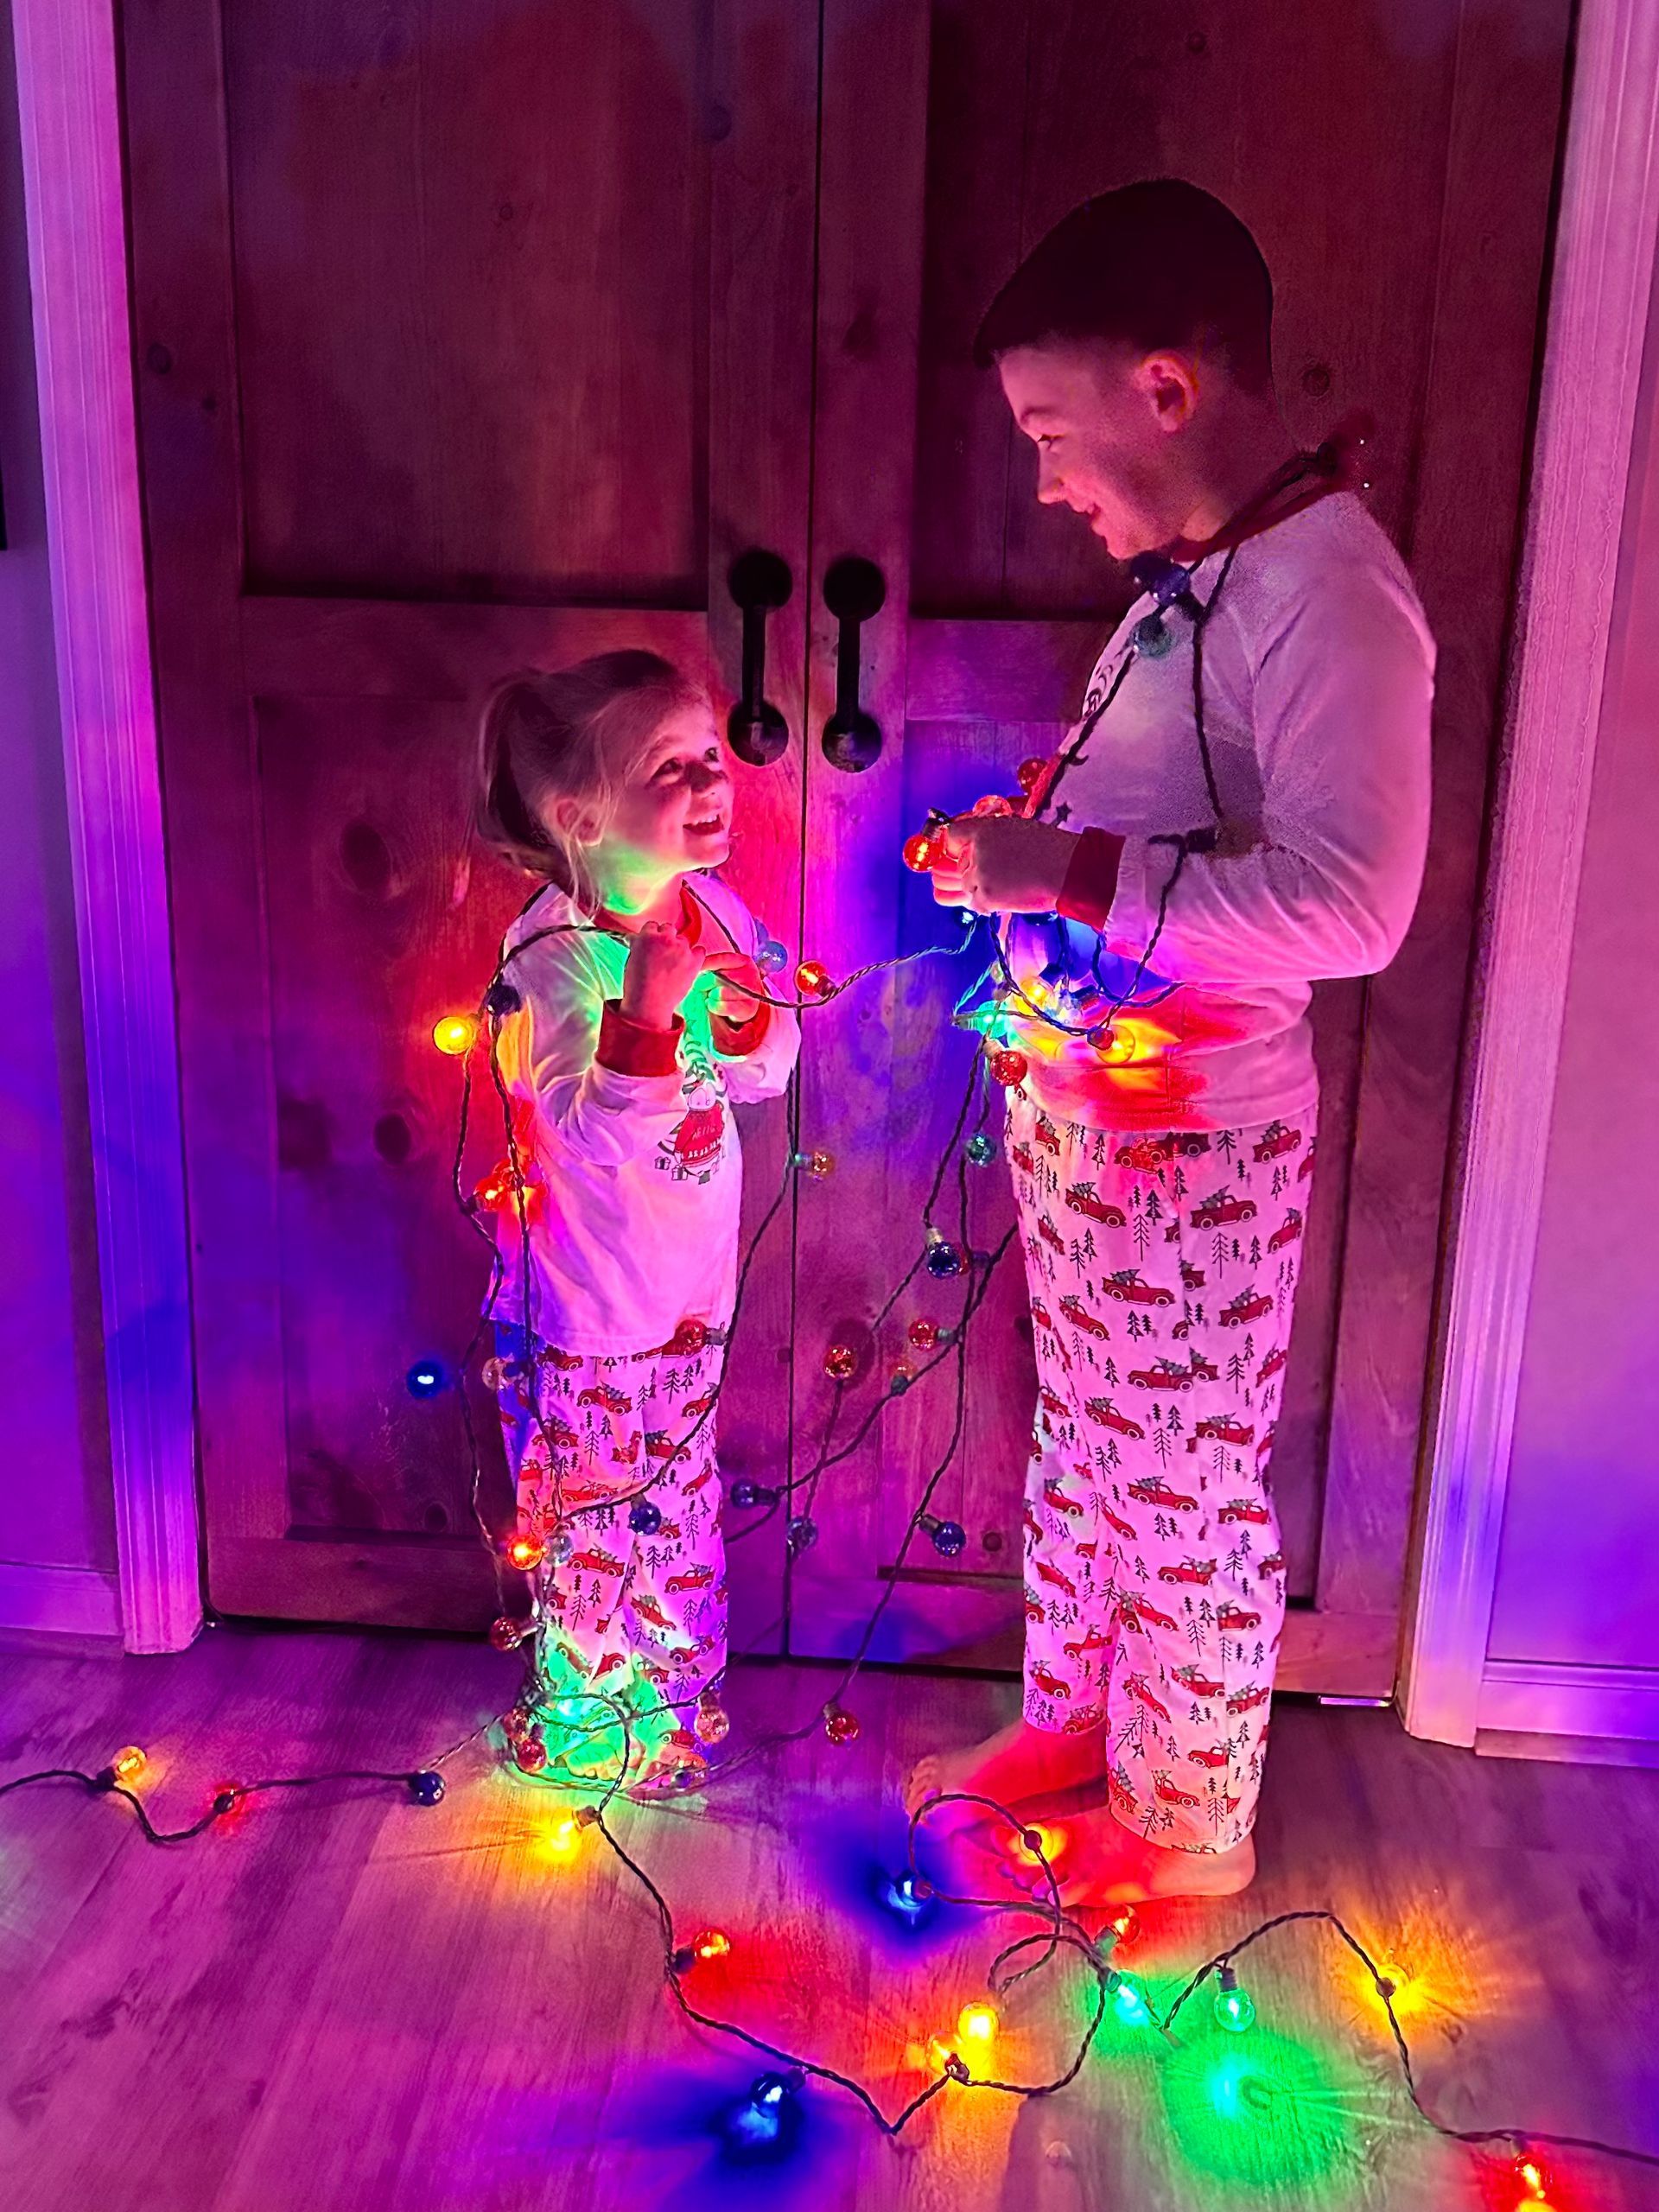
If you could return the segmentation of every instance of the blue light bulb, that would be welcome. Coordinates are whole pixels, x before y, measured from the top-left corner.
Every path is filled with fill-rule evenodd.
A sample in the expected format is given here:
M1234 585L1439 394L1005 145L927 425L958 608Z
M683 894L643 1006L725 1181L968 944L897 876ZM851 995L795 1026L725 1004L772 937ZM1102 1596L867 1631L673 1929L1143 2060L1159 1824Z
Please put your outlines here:
M983 1132L976 1134L970 1138L966 1147L967 1156L970 1163L978 1166L988 1165L996 1157L996 1147L994 1140Z
M791 2069L787 2073L761 2075L753 2084L747 2099L734 2108L726 2125L728 2139L737 2152L766 2152L779 2145L787 2122L798 2117L795 2108L804 2078L798 2069Z
M891 1909L913 1926L928 1914L933 1897L931 1885L922 1877L908 1869L890 1879L886 1887L886 1902Z
M959 1555L965 1548L967 1541L966 1532L962 1524L953 1520L944 1519L933 1522L928 1529L934 1548L943 1557L950 1558Z
M1150 2017L1145 1998L1138 1986L1127 1976L1118 1976L1114 1993L1114 2002L1120 2018L1128 2025L1137 2026L1146 2024Z
M435 1359L429 1358L417 1361L407 1372L406 1386L410 1395L419 1399L429 1398L442 1392L447 1382L446 1371L442 1363Z
M964 1260L959 1247L946 1241L929 1243L924 1262L927 1273L936 1280L948 1280L963 1272Z

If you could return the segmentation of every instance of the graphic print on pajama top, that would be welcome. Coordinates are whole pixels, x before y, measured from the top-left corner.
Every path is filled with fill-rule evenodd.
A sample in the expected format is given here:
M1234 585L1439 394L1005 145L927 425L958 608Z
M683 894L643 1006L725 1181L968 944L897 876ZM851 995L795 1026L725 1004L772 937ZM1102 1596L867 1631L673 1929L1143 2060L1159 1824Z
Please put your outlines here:
M574 1739L567 1764L608 1772L621 1751L621 1732L610 1709L586 1704L582 1694L594 1690L622 1700L632 1716L632 1743L645 1756L699 1750L690 1724L701 1695L718 1690L727 1660L727 1589L712 1395L721 1379L725 1332L711 1330L701 1351L608 1357L537 1348L539 1421L525 1391L523 1329L497 1323L498 1401L509 1469L517 1486L519 1532L546 1536L572 1509L617 1493L627 1498L652 1476L649 1496L663 1519L650 1533L631 1528L629 1503L583 1510L574 1525L575 1547L569 1559L538 1569L538 1672L551 1718Z
M1228 1849L1249 1833L1260 1787L1273 1674L1284 1612L1285 1573L1267 1474L1282 1386L1313 1160L1313 1116L1238 1130L1112 1134L1055 1121L1019 1092L1010 1094L1008 1143L1032 1304L1039 1391L1027 1496L1025 1718L1038 1729L1077 1731L1108 1721L1111 1808L1123 1823L1166 1846L1210 1853Z

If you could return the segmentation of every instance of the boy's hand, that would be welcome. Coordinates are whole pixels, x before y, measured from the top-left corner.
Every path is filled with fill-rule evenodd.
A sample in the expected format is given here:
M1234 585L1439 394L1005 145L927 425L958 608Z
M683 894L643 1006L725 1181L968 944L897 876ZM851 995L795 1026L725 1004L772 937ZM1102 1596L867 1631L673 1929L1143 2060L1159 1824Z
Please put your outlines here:
M1074 833L1014 817L988 815L957 817L935 832L935 858L931 871L933 894L939 904L986 913L1046 912L1055 910L1077 841Z
M767 996L765 980L753 959L734 947L724 946L707 953L702 963L705 971L716 978L719 987L712 1001L713 1011L728 1022L740 1026L751 1020Z
M676 1014L702 968L699 953L674 929L663 922L646 922L631 940L620 995L622 1013L642 1026L660 1030L671 1029Z

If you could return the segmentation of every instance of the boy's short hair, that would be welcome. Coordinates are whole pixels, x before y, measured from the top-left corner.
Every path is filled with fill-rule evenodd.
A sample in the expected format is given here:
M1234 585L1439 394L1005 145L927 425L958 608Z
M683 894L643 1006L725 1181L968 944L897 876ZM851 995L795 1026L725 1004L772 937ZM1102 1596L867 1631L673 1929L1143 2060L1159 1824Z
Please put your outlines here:
M1091 198L1069 213L1025 259L995 298L976 336L975 359L983 368L1010 350L1046 342L1096 340L1129 344L1142 353L1206 346L1220 351L1236 380L1250 390L1271 385L1272 280L1266 262L1248 226L1220 200L1189 182L1167 178L1141 181Z

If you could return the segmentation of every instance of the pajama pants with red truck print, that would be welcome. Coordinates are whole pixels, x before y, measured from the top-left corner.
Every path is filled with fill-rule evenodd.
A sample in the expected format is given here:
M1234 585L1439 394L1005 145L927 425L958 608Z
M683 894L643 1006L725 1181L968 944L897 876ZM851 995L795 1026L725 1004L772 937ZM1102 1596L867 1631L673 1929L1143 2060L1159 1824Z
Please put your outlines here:
M727 1661L727 1590L712 1396L722 1372L724 1332L711 1332L696 1351L602 1357L536 1345L537 1410L531 1410L523 1330L498 1322L493 1372L508 1465L517 1487L518 1532L548 1537L568 1532L569 1556L550 1555L537 1573L537 1662L545 1707L566 1721L573 1764L585 1747L590 1765L605 1766L620 1748L609 1713L582 1695L590 1690L620 1700L632 1713L632 1742L650 1755L698 1750L690 1726L700 1698L718 1692ZM644 1532L631 1526L631 1505L642 1493L661 1514L660 1525Z
M1282 1386L1313 1158L1312 1115L1237 1131L1112 1134L1056 1122L1020 1093L1011 1093L1008 1141L1032 1302L1039 1394L1026 1508L1026 1719L1039 1730L1077 1732L1108 1722L1111 1808L1122 1823L1167 1847L1223 1852L1249 1833L1259 1792L1273 1675L1284 1615L1285 1570L1267 1475Z

